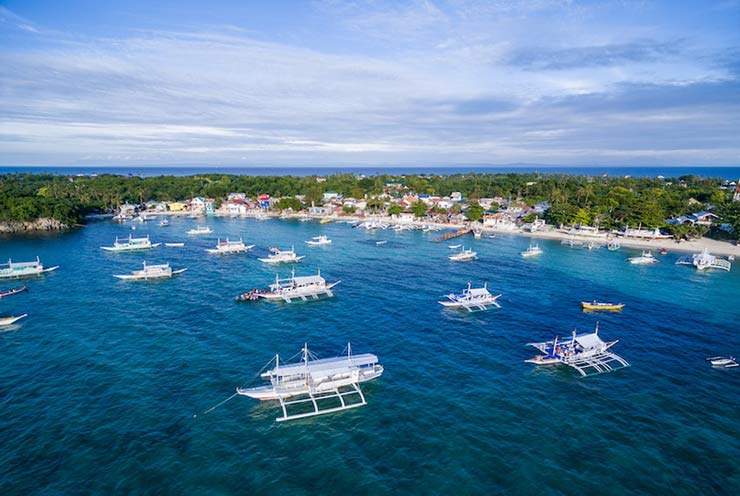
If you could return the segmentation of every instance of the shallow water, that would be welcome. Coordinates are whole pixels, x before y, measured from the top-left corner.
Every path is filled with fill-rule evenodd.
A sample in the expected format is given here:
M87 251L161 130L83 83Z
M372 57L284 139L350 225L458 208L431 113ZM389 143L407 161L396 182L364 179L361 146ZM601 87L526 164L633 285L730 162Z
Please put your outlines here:
M477 250L481 259L470 263L449 263L447 243L432 243L439 233L369 232L344 225L271 220L208 219L215 235L195 238L184 233L198 221L173 218L171 227L159 228L154 221L135 230L135 235L150 234L153 241L186 241L185 248L159 248L147 253L113 254L98 249L131 232L126 226L104 221L67 233L0 239L0 258L30 259L38 255L47 265L62 265L59 271L29 283L30 291L0 301L0 315L30 313L21 325L1 333L0 440L0 491L4 494L245 494L389 494L531 494L718 494L740 486L740 415L740 369L713 370L703 359L714 354L737 354L740 313L740 271L704 273L672 264L678 255L668 254L654 267L636 267L624 262L637 251L584 250L542 240L543 256L525 260L517 254L530 243L525 237L499 235L495 239L462 240ZM338 355L349 340L355 353L373 352L387 369L383 377L362 387L369 405L343 413L277 424L278 408L239 396L206 415L201 414L248 381L276 353L291 357L306 342L320 356ZM522 361L534 354L525 343L592 329L598 320L603 338L620 340L613 350L632 363L632 368L581 380L574 370L536 368ZM299 304L235 304L236 293L272 282L277 270L256 260L271 246L291 246L307 258L295 267L298 276L320 269L327 280L341 280L334 299ZM470 314L444 310L436 302L441 295L462 289L468 282L488 282L491 291L503 293L500 309ZM183 276L148 284L117 281L111 275L138 269L143 260L190 268ZM204 253L217 236L240 237L257 248L248 254L223 257ZM582 313L578 302L590 299L621 301L627 305L622 313ZM308 248L303 241L324 233L334 240L331 246ZM291 267L276 269L285 277Z

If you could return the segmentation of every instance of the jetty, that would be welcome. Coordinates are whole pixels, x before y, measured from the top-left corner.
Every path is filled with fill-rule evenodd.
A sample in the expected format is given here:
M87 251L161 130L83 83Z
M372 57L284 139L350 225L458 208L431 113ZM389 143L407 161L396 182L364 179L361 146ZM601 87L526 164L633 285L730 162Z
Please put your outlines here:
M462 236L467 234L471 234L473 232L471 229L463 228L465 229L460 229L456 231L446 233L433 241L437 242L442 242Z

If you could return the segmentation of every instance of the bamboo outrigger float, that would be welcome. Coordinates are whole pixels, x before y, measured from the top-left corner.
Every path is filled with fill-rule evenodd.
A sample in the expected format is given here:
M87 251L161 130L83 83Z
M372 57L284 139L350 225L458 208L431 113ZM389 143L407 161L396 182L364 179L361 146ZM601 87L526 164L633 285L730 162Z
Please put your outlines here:
M629 366L628 362L619 356L609 351L612 346L616 344L618 340L606 342L601 339L598 334L598 322L594 332L577 336L575 329L571 339L560 341L557 337L552 341L527 344L536 348L543 353L525 361L538 365L565 364L577 370L581 376L585 377L610 372Z
M277 400L282 410L282 416L275 418L277 422L304 418L356 408L368 404L360 388L360 384L380 377L384 370L376 355L370 354L352 355L350 343L347 347L347 355L319 360L304 344L301 354L301 361L293 364L281 364L279 354L274 357L274 367L259 376L269 381L269 385L250 388L237 388L235 393L263 401ZM331 399L336 406L325 406ZM301 406L307 406L308 410L301 410Z

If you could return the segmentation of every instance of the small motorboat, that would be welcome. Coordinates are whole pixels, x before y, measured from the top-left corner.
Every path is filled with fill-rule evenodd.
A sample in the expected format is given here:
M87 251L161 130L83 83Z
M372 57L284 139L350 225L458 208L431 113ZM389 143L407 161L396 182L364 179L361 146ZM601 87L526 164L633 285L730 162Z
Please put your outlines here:
M0 326L7 326L11 325L20 320L26 317L27 317L28 314L21 314L23 315L16 316L4 317L0 317Z
M660 253L662 255L667 255L668 252L666 248L661 248Z
M165 247L184 247L186 243L182 242L173 242L171 243L164 243Z
M387 243L387 240L383 240L381 241L376 241L376 245L378 246L383 245Z
M449 245L448 248L452 250L455 250L460 248L461 246L460 244L457 244L453 245Z
M716 357L709 357L705 360L710 362L712 366L716 367L725 368L731 368L740 366L734 357L714 356Z
M4 290L0 291L0 299L20 293L25 291L29 288L25 285L17 288L13 288L9 290Z
M170 225L170 223L166 218L159 223L160 228L161 227L165 227Z
M620 303L613 303L599 302L595 300L591 302L581 302L582 308L585 311L621 311L626 304Z

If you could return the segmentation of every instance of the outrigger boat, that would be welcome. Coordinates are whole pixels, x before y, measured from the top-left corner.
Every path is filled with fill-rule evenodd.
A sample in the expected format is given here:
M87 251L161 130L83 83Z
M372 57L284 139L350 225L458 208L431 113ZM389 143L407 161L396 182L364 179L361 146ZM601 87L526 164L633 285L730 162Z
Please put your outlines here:
M598 334L598 322L594 332L577 336L575 329L570 340L559 341L558 336L552 341L527 344L533 346L543 353L525 361L538 365L564 364L574 368L584 377L613 371L629 366L628 362L619 356L609 351L612 346L616 344L618 340L606 342L601 339Z
M44 267L38 256L35 261L25 262L13 262L9 259L6 264L0 264L0 279L15 279L39 276L49 272L51 272L59 268L60 266Z
M526 258L540 255L544 252L543 251L537 244L530 244L530 245L527 250L524 251L520 253L521 256Z
M709 357L705 360L710 362L712 366L716 367L725 368L732 368L740 366L734 357L714 356L716 357Z
M28 316L28 314L23 314L18 316L4 317L0 317L0 326L9 326L22 319Z
M641 256L637 257L631 257L626 260L631 264L642 265L651 265L659 263L659 260L652 255L650 251L642 251Z
M29 288L25 285L20 287L4 291L0 291L0 299L20 293L25 291Z
M599 302L594 300L591 302L581 302L582 308L585 311L621 311L626 304L620 303L613 303Z
M161 227L166 227L170 225L170 224L169 220L165 219L158 223L158 225Z
M611 251L615 251L620 249L621 248L621 244L618 241L614 240L612 241L610 241L607 245L608 250Z
M449 256L448 259L452 261L471 261L477 259L477 252L475 252L471 249L466 249L463 247L461 247L461 251L458 253Z
M170 243L164 243L165 247L184 247L186 243L182 242L172 242Z
M494 296L487 290L487 283L481 288L472 288L470 281L468 287L459 294L450 294L446 295L447 301L439 301L438 303L448 308L459 309L464 309L470 312L477 310L487 310L494 306L501 309L500 305L496 300L503 295L499 294Z
M310 240L304 242L310 246L318 246L327 245L332 243L332 240L328 238L328 237L324 235L314 237Z
M188 230L187 233L189 235L200 235L209 234L213 232L213 231L210 227L206 226L198 226L198 227Z
M334 296L332 288L342 281L328 283L321 275L319 270L316 275L295 277L295 270L293 270L290 278L285 279L281 279L276 275L275 282L265 290L256 289L242 294L236 297L236 301L255 301L261 298L271 301L283 301L287 303L291 303L295 300L305 301L312 300L317 300L323 297L329 298Z
M454 250L460 248L461 246L460 244L456 244L454 245L450 245L449 244L448 249Z
M213 254L224 254L241 253L246 252L254 248L255 245L245 245L241 238L237 241L231 241L227 238L225 241L221 241L219 237L216 248L210 249L206 249L207 252Z
M250 388L237 388L235 393L263 401L277 400L282 410L282 416L275 418L279 422L316 416L350 409L366 405L366 400L360 388L360 384L380 377L384 370L376 355L370 354L352 355L350 343L347 347L347 354L337 357L319 359L303 345L301 361L293 364L281 364L279 355L275 355L273 368L268 370L259 376L265 380L269 381L269 385ZM331 406L326 403L334 404L339 406Z
M273 264L290 263L296 263L306 257L304 256L297 256L294 250L294 247L291 247L291 250L281 250L277 248L270 249L274 252L266 257L257 259L265 263Z
M138 238L133 238L131 234L127 239L121 242L117 236L114 243L111 247L105 246L100 248L107 251L117 252L148 250L158 246L162 243L151 243L149 236Z
M482 232L483 232L481 228L477 227L471 230L472 233L476 239L481 238Z
M703 252L687 256L681 256L675 263L678 265L693 265L698 270L715 269L719 269L727 271L731 271L731 261L712 255L705 249Z
M186 268L174 270L169 266L169 263L154 265L147 265L145 261L143 264L143 269L134 271L130 274L124 275L114 275L114 277L123 280L144 281L158 279L170 278L184 272L188 269Z

